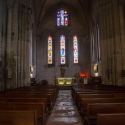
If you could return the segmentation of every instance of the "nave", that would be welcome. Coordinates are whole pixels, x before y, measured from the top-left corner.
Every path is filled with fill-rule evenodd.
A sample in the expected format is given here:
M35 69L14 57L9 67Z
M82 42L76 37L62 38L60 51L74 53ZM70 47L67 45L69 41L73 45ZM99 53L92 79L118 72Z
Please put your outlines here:
M46 123L46 125L64 125L62 124L69 125L83 125L81 118L76 107L73 99L71 94L71 90L59 90L59 92L56 100L52 111L51 110L51 114Z

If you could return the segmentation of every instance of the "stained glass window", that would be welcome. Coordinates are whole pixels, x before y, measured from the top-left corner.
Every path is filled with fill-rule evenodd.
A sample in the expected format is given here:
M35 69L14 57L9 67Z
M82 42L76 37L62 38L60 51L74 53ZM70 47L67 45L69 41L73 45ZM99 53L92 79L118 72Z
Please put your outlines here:
M48 38L48 64L52 64L52 37L50 35Z
M74 63L78 63L78 40L76 34L73 38L73 47L74 59Z
M68 14L66 10L59 10L57 13L57 26L67 26L68 24Z
M62 35L60 37L60 54L61 60L61 64L65 64L66 63L65 54L65 37L66 36Z

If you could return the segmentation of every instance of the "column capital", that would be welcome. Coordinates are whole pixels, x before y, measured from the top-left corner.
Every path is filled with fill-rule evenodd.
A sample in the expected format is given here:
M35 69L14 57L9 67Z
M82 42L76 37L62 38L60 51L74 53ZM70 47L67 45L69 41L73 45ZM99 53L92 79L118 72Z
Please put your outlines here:
M7 0L6 2L8 10L9 9L13 8L14 2L14 0Z

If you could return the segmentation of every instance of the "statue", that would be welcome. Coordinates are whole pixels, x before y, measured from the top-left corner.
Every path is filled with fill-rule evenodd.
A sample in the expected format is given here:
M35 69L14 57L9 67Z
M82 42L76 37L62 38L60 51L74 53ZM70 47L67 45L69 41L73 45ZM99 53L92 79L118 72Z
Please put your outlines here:
M65 68L62 68L61 66L60 70L61 72L61 76L64 77L65 72Z

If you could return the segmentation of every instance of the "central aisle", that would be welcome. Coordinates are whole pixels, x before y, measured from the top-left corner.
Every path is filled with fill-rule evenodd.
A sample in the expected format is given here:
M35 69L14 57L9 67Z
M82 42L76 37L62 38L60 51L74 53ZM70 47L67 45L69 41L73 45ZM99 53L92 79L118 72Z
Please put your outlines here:
M54 105L54 107L50 116L47 121L46 125L65 125L63 124L68 125L83 125L81 118L75 105L71 94L71 90L60 90L58 96Z

